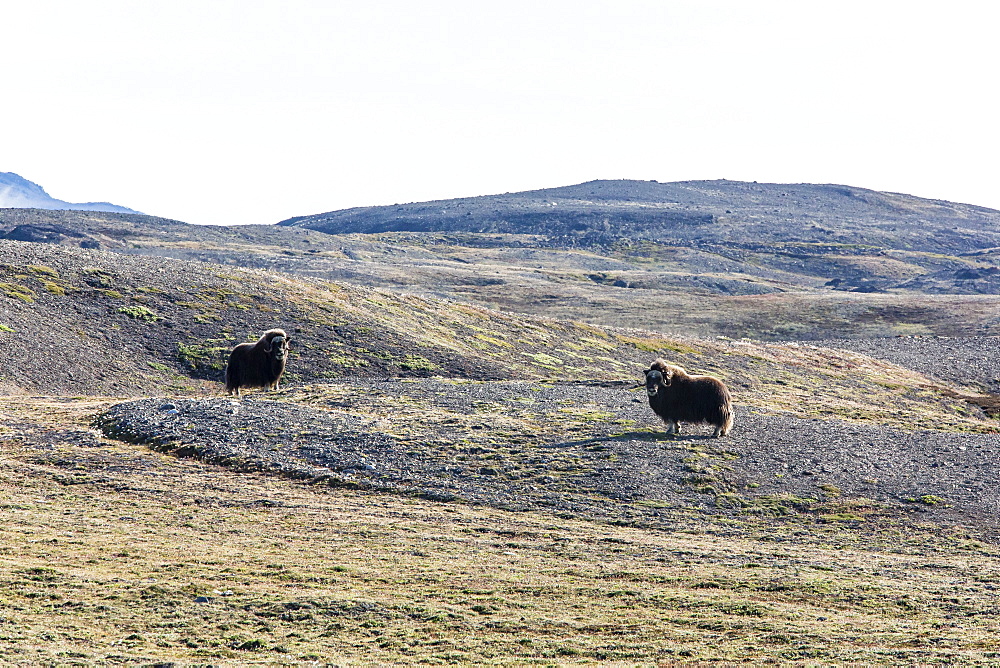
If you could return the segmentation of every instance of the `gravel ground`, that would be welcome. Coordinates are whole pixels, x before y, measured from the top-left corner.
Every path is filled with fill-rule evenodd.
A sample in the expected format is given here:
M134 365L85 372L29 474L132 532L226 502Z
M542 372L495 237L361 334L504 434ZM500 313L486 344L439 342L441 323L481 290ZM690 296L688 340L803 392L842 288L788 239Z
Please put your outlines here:
M908 431L833 420L805 420L775 415L741 414L741 430L733 439L733 448L740 456L730 477L746 484L759 484L758 493L778 493L785 491L798 495L815 495L817 490L832 485L846 497L864 497L913 511L921 506L938 505L936 516L986 526L994 526L1000 513L1000 494L995 483L1000 464L1000 437L994 434L962 434L932 431Z
M809 342L819 346L849 350L894 363L952 382L977 388L981 391L1000 394L1000 337L990 336L968 337L912 336L906 337L864 339L841 339Z
M688 426L680 438L668 438L643 397L627 383L540 383L528 381L461 382L425 379L401 381L355 381L315 387L321 395L308 405L288 401L296 397L182 400L148 399L118 404L99 420L106 434L244 470L266 470L319 482L524 510L540 509L610 521L654 525L666 522L676 509L693 508L711 512L782 513L794 508L833 514L846 521L869 512L975 526L988 534L999 529L1000 496L994 481L1000 465L1000 436L901 430L835 420L811 420L739 407L731 437L711 440L709 426Z

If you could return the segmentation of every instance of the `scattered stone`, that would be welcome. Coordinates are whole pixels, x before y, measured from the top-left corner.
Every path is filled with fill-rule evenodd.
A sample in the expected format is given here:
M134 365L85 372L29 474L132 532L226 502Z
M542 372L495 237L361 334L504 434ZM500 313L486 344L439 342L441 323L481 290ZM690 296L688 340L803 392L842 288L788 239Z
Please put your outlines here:
M183 423L162 411L163 399L132 400L113 407L97 420L105 434L240 471L267 472L316 483L523 510L537 509L605 520L656 524L659 507L692 506L714 513L764 502L776 493L817 499L820 483L841 488L844 498L864 498L906 514L902 498L936 495L949 502L920 506L942 520L997 525L1000 490L993 485L1000 444L996 434L911 431L860 422L802 419L786 413L768 413L736 405L736 422L730 438L711 440L708 428L690 425L680 437L668 438L647 405L630 401L632 381L613 385L572 382L498 381L468 384L432 378L406 382L357 379L330 393L330 404L315 399L308 405L248 396L235 414L229 398L175 399L171 402L184 417ZM405 394L416 412L396 422L364 406L344 406L343 392L376 401ZM588 414L609 416L582 422L572 407L587 404ZM496 424L492 415L473 412L482 402L497 407ZM499 442L509 442L518 447L499 450ZM941 452L947 452L950 466L942 466Z

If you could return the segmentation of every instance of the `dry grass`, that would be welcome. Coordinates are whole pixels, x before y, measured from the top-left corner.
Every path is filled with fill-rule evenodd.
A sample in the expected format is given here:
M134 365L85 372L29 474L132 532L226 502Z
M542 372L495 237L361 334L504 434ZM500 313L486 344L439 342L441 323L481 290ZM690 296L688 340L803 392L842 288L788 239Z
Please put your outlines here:
M979 397L944 386L915 371L856 353L796 343L772 344L739 340L718 353L725 361L720 363L726 376L733 379L752 378L750 385L737 393L738 401L759 408L784 411L802 417L836 418L887 425L905 429L926 429L993 433L998 430L996 422L976 410L969 411L969 404L991 399L986 396ZM750 361L749 367L740 363L743 356Z
M678 512L673 532L616 527L534 513L518 513L312 487L278 478L239 474L97 438L86 425L105 399L20 398L6 399L0 447L0 543L2 616L0 662L34 664L193 662L269 665L315 661L412 665L418 663L531 664L622 663L646 665L675 661L785 661L835 663L983 663L997 660L994 589L1000 585L1000 553L959 532L890 525L849 527L807 518L728 520Z

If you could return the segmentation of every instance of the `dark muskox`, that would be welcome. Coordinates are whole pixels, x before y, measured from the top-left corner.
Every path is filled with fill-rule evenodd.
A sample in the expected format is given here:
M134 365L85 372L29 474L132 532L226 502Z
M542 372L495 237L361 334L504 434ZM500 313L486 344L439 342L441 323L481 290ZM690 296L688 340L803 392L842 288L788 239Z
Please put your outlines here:
M256 343L242 343L236 346L230 354L225 375L227 393L240 397L240 387L254 388L277 389L279 381L285 369L288 353L290 339L282 329L270 329L265 332Z
M650 406L653 410L667 425L667 434L680 434L680 422L707 423L715 427L714 437L725 436L730 431L733 421L731 396L724 383L715 377L700 375L690 375L681 367L669 364L658 358L645 373L645 384Z

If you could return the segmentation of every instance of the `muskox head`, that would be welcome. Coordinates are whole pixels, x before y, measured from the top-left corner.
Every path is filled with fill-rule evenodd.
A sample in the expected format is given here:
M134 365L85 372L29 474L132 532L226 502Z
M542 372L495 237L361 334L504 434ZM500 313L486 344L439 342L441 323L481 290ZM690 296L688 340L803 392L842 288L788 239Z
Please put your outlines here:
M265 336L263 343L264 350L273 358L280 361L285 359L288 354L290 339L282 330L271 330Z
M647 393L650 398L656 396L660 389L671 385L675 372L680 370L680 368L667 364L658 358L645 373L645 384Z
M663 373L656 369L650 369L646 371L645 380L646 391L648 396L653 397L658 393L660 387L669 384L665 381Z

